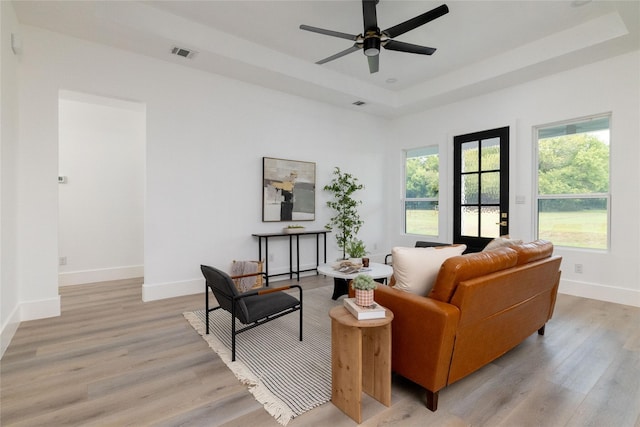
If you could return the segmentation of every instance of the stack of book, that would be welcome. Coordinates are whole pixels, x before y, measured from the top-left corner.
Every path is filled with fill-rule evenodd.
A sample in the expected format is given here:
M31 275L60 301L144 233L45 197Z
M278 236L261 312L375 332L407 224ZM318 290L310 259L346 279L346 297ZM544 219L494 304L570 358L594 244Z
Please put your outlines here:
M345 298L344 301L344 306L356 319L361 320L384 318L385 316L385 308L382 306L374 302L373 306L365 307L360 306L355 303L355 298Z

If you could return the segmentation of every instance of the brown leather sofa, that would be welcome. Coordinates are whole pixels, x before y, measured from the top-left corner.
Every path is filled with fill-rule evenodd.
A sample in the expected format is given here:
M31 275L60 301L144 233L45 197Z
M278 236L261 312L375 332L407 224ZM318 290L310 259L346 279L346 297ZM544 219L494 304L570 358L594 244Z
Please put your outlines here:
M546 322L552 317L559 283L561 257L552 255L553 244L540 240L507 248L452 257L446 260L441 267L433 288L427 297L393 289L393 277L389 286L379 286L375 293L375 301L391 310L394 314L392 325L392 371L426 388L426 406L434 412L437 408L439 390L461 379L504 354L536 331L543 336Z

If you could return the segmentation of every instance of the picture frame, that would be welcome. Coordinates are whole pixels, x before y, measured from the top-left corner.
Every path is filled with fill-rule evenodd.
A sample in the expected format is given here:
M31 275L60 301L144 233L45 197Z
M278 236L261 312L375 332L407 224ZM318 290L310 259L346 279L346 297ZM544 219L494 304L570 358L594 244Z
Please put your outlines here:
M301 161L267 157L263 157L262 207L262 222L311 221L315 220L316 165L314 162Z

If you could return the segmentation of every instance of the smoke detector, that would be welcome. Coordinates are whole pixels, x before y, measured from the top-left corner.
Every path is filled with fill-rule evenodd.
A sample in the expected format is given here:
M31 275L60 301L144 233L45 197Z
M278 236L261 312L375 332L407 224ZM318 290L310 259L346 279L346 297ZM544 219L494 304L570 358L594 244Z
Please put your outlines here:
M195 56L197 52L194 51L189 49L174 46L171 51L172 54L182 57L190 59L194 57Z

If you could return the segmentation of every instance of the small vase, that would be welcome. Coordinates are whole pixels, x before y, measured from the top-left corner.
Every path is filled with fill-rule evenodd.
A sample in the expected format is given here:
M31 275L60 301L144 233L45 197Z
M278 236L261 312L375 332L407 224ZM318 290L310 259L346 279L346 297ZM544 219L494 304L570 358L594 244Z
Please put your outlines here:
M368 307L374 304L374 290L365 290L355 289L355 294L356 304L363 307Z

